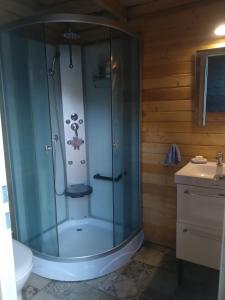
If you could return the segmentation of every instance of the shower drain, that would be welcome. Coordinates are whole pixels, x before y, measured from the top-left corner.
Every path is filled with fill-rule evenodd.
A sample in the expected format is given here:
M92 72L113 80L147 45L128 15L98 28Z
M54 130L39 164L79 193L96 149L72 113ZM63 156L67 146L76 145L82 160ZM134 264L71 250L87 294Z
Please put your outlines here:
M82 231L84 229L80 228L77 228L76 231Z

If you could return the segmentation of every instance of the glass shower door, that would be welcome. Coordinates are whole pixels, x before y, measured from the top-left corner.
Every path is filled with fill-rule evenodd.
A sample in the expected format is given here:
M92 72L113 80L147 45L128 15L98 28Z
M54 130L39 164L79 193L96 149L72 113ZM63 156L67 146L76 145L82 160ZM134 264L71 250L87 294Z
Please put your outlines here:
M58 255L57 224L54 185L51 132L49 112L48 87L46 69L46 53L44 39L43 25L36 25L29 28L1 34L1 40L2 88L3 100L2 107L4 111L6 139L8 163L10 171L8 174L8 183L13 205L16 235L17 239L26 244L33 249L49 255Z
M120 32L112 31L111 40L111 61L112 83L112 123L113 145L113 192L114 214L114 242L115 246L121 243L134 233L140 229L141 225L141 219L139 167L139 63L138 40Z

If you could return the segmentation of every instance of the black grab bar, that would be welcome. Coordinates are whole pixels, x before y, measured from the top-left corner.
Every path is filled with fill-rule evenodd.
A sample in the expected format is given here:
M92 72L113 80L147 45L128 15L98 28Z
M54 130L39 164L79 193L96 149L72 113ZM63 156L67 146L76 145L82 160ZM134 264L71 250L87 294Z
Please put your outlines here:
M95 179L109 181L113 181L117 182L121 180L119 179L122 179L123 175L122 173L116 177L112 178L114 177L103 176L98 173L99 174L96 174L92 177Z

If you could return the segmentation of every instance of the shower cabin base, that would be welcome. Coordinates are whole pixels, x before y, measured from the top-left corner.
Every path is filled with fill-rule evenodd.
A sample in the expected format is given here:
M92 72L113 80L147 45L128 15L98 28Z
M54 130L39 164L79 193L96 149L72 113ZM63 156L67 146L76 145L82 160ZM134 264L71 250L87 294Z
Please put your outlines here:
M68 221L60 225L58 229L59 237L59 250L60 258L48 257L44 258L34 254L33 263L34 263L33 272L40 276L55 280L66 281L77 281L93 279L107 274L116 270L127 263L130 259L142 245L144 236L142 231L136 234L133 238L110 251L107 250L113 248L113 240L110 238L112 229L111 224L103 221L91 218L87 218L87 219L75 221L75 220Z
M59 254L60 257L84 257L108 251L108 250L113 248L113 228L112 223L100 220L93 218L86 218L79 220L70 220L65 222L58 226L58 232Z

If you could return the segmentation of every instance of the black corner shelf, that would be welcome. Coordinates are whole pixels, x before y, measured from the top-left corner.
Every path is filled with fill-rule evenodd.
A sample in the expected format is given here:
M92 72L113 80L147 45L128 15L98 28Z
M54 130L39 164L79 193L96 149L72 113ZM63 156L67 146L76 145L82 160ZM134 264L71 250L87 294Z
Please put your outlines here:
M66 189L65 194L65 195L70 197L73 198L80 198L88 195L92 193L93 192L93 188L91 186L83 184L73 184Z

